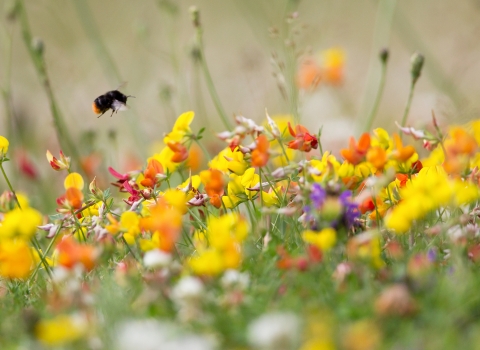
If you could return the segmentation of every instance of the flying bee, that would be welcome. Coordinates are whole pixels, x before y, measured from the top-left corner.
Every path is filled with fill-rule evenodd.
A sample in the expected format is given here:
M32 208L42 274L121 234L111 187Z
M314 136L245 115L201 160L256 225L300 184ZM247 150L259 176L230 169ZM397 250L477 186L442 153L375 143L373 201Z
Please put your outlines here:
M125 95L117 90L112 90L96 98L92 104L92 108L95 114L101 114L97 117L99 118L110 109L112 109L112 113L111 116L113 116L113 113L127 109L126 101L128 97L135 97L130 95Z

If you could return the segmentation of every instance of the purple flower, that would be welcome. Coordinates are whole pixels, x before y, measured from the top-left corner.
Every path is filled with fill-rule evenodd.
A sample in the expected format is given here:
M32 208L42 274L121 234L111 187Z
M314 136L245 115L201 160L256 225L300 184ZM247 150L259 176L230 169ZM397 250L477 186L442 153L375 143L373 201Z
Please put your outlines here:
M339 197L339 199L341 203L344 208L344 215L345 221L349 229L355 225L357 219L359 219L361 215L357 204L352 201L352 195L351 191L346 190Z
M327 195L326 191L320 184L314 183L312 186L311 191L310 198L315 208L318 209L322 207L326 199L326 195Z

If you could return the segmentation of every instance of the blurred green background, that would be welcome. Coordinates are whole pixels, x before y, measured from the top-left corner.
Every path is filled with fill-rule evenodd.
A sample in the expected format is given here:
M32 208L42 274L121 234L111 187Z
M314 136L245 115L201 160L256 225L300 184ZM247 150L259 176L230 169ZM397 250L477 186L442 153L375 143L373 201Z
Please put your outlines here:
M37 43L43 43L44 57L54 95L74 143L83 157L97 153L96 166L101 174L109 165L123 172L142 162L155 150L155 145L171 128L177 116L188 109L197 112L193 130L206 126L207 143L214 142L213 132L224 130L207 89L201 70L192 57L195 31L189 13L190 6L196 5L200 12L206 61L227 116L238 114L262 122L266 107L270 115L291 113L290 106L278 89L279 78L275 67L280 61L294 69L297 63L288 59L334 47L341 47L346 53L345 78L341 86L320 86L317 90L299 93L299 112L301 123L316 132L323 125L323 149L334 149L346 146L350 135L358 135L375 98L381 67L377 52L386 46L390 51L385 89L375 124L394 130L393 121L401 121L410 86L410 57L415 50L425 55L425 66L416 88L408 124L421 127L430 122L432 108L443 124L464 122L476 117L479 106L480 74L478 36L480 25L480 2L473 0L460 1L448 0L359 1L337 0L216 0L180 1L156 0L128 1L124 0L76 1L37 0L23 2L32 33ZM12 144L9 170L17 187L32 194L39 201L47 195L54 176L44 157L47 148L57 155L59 150L48 101L22 37L22 26L12 10L15 0L2 0L0 8L1 27L0 83L3 93L1 116L1 134L9 137ZM128 100L129 110L109 117L109 112L97 120L90 106L96 97L119 86L123 82L129 82L121 91L136 97ZM22 157L36 170L36 176L29 176L19 163ZM44 195L37 192L38 182L43 183ZM298 14L294 21L286 20L293 12Z

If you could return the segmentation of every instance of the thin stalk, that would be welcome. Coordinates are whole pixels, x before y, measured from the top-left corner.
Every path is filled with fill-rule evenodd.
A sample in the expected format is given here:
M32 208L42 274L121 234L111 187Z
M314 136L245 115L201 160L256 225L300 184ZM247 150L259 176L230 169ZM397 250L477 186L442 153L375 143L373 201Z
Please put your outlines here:
M7 183L8 187L12 193L19 209L22 209L16 194L9 180L8 176L7 176L3 166L3 162L4 161L0 160L0 168L3 175Z
M385 84L386 78L387 62L386 60L382 60L382 66L379 84L376 96L374 102L366 123L364 130L366 132L370 131L372 127L374 121L377 114L379 105L383 95Z
M121 239L127 248L128 252L132 255L134 259L138 262L140 261L136 256L130 247L128 243L123 236L123 234L121 238Z
M404 127L407 121L408 116L411 105L413 99L413 95L415 84L413 81L411 82L409 94L406 106L402 119L401 126Z
M219 97L213 82L207 63L205 59L205 52L203 42L203 29L200 23L199 12L197 8L193 7L191 11L194 26L196 30L195 37L195 50L194 57L200 64L208 90L213 102L216 109L224 125L228 130L232 130L232 125L222 105Z
M204 145L199 141L201 140L195 139L194 140L197 145L198 145L205 155L208 161L208 164L211 160L211 157L209 153L206 149Z
M78 152L67 129L52 90L51 83L49 79L43 53L43 44L39 41L35 43L31 32L23 0L17 0L17 6L22 32L23 39L32 60L38 76L48 98L55 129L60 146L69 154L80 168L80 157Z
M377 8L372 43L372 50L371 57L377 57L378 49L384 47L389 47L390 37L392 29L394 16L397 9L397 0L382 0L380 1L375 1ZM360 108L358 121L363 123L368 117L370 111L370 104L374 99L375 94L378 94L377 83L378 70L377 61L373 59L370 59L367 74L367 79L365 89ZM360 125L357 125L357 130L359 131L364 128Z
M13 41L12 36L13 28L10 33L6 28L7 45L6 43L5 54L6 58L5 59L5 84L2 89L2 94L4 102L5 112L7 119L7 133L6 137L10 140L14 139L14 115L12 106L11 101L11 67L13 47Z

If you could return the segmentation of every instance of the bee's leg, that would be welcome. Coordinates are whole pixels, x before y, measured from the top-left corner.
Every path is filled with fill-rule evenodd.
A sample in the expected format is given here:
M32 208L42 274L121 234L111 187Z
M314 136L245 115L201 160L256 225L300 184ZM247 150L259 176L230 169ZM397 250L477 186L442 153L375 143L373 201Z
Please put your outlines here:
M110 117L112 117L114 112L116 111L112 109L112 112Z
M98 118L99 118L106 112L104 112L97 117Z

